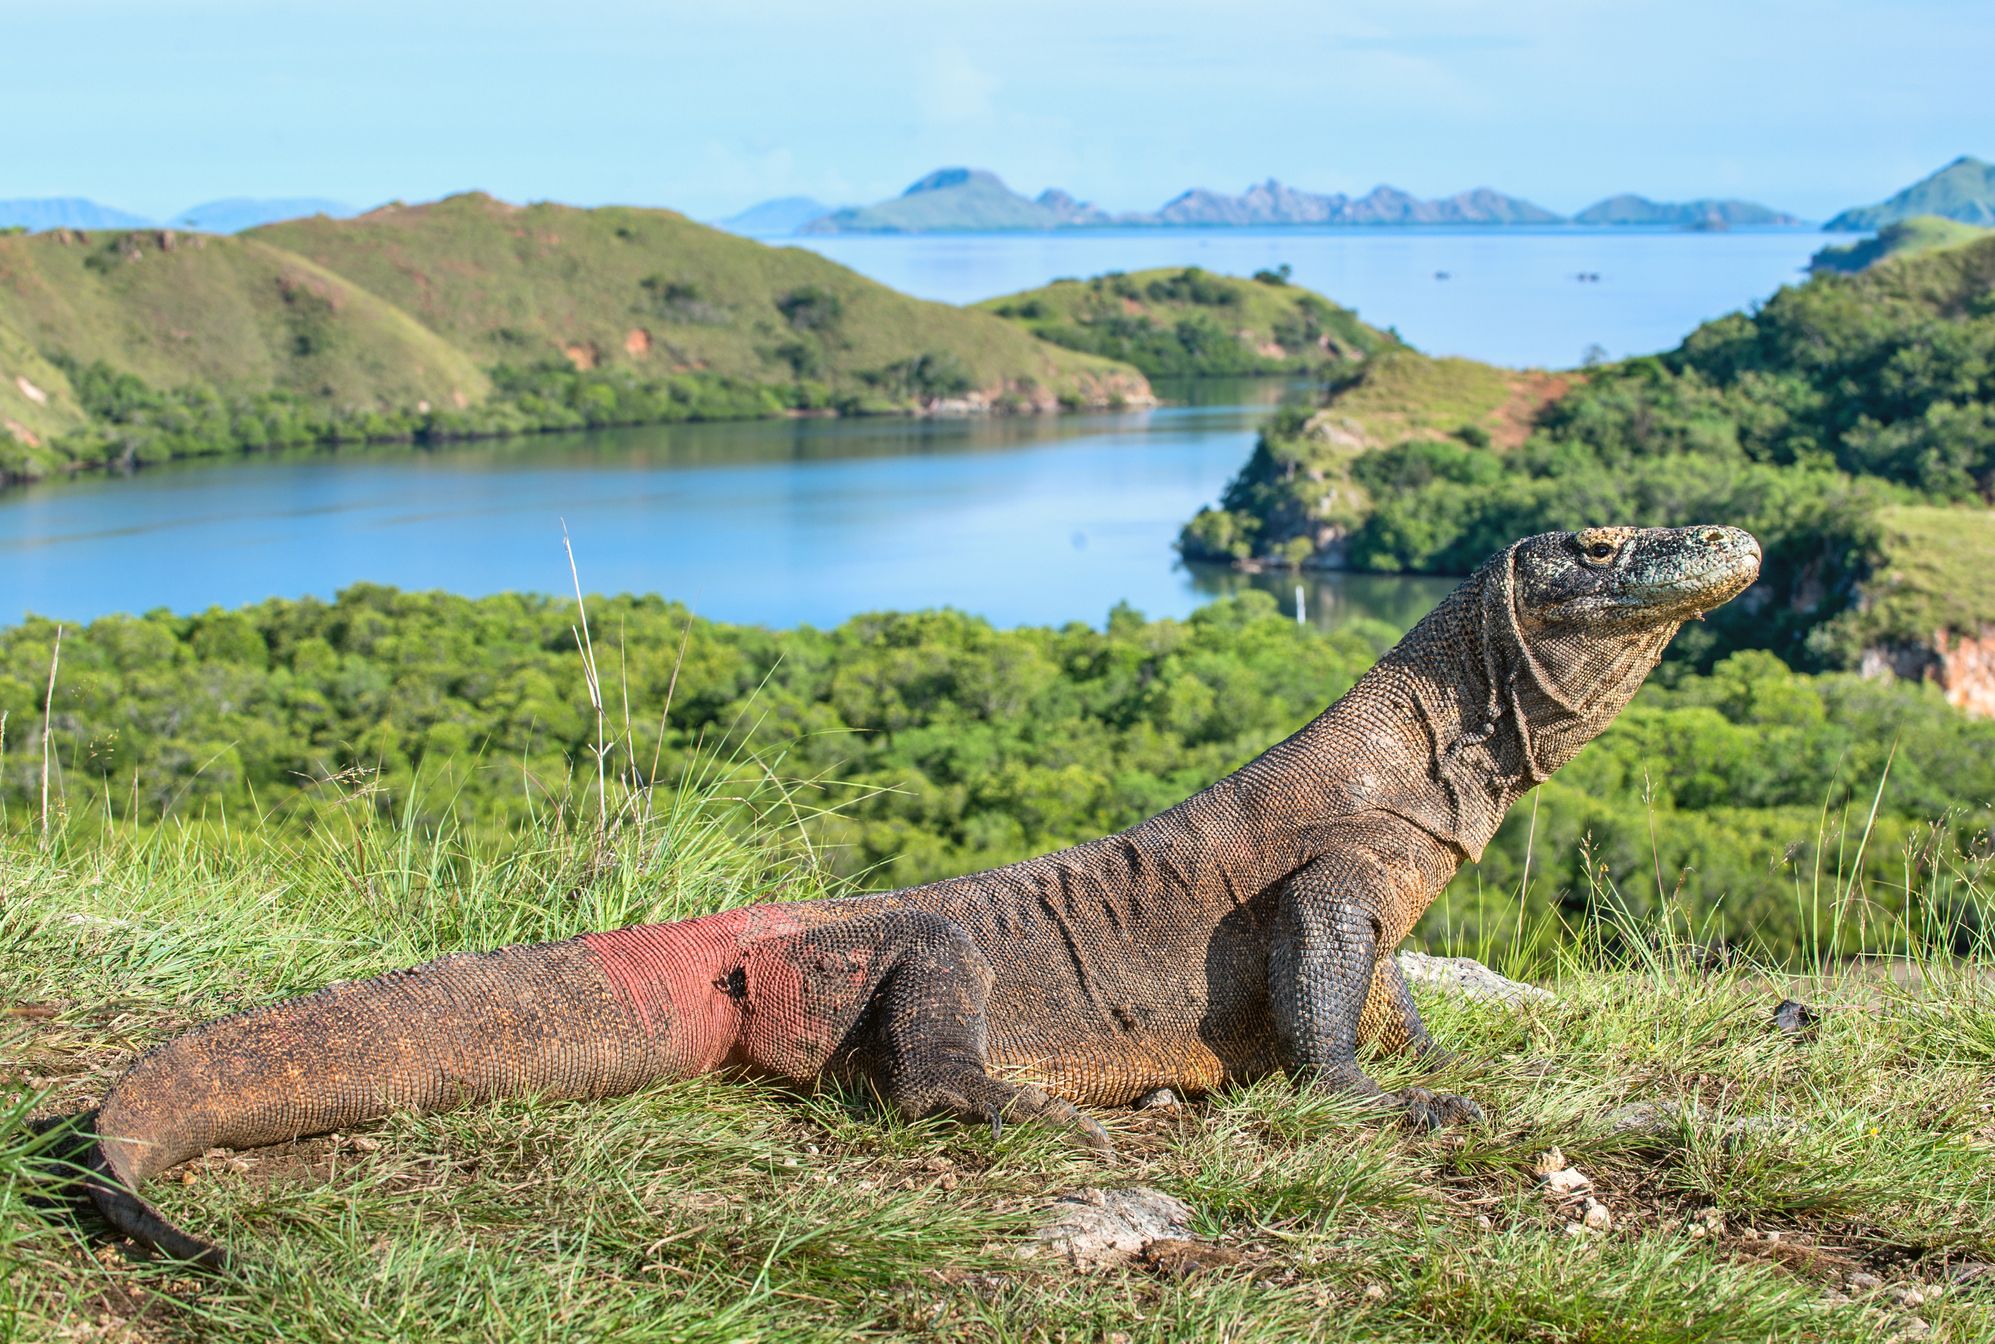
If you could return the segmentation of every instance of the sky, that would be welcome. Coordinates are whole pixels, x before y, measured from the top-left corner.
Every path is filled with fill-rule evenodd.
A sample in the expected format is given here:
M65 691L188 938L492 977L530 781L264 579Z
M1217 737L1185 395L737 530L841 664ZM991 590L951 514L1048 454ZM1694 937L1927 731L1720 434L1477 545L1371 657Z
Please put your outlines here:
M1028 194L1057 185L1112 209L1148 209L1192 185L1233 191L1270 176L1309 190L1362 192L1383 181L1426 196L1488 184L1566 213L1619 190L1665 199L1740 195L1815 219L1885 196L1964 152L1995 159L1985 75L1995 67L1995 7L1984 0L1506 0L1505 4L1444 0L1024 0L1002 5L893 0L549 3L535 0L0 0L0 99L11 130L0 143L0 198L79 195L157 218L219 196L322 196L363 207L478 187L508 199L664 205L707 219L789 193L845 205L884 198L938 165L985 166Z

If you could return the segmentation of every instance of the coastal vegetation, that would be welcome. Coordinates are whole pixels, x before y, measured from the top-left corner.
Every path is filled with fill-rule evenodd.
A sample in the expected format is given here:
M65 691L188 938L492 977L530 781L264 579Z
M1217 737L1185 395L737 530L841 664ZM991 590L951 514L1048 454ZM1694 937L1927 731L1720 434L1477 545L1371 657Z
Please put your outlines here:
M1151 377L1243 376L1316 373L1351 364L1402 345L1395 335L1373 328L1325 297L1291 283L1286 265L1261 271L1251 279L1215 274L1196 267L1108 273L1085 280L1062 279L1032 290L989 300L977 306L1052 344L1129 363Z
M770 248L658 210L517 207L474 193L419 207L386 207L349 220L311 217L226 237L159 230L0 236L0 480L73 468L349 439L420 439L610 424L806 413L905 413L946 403L962 409L1041 410L1148 398L1146 381L1127 366L1046 344L996 317L905 297L808 251Z
M1243 563L1313 563L1367 570L1459 573L1513 537L1609 519L1660 526L1720 517L1754 531L1769 548L1768 579L1682 642L1701 665L1741 646L1769 647L1800 667L1853 667L1878 640L1891 637L1867 594L1895 591L1902 628L1923 628L1946 603L1968 633L1995 617L1995 596L1984 583L1959 593L1921 590L1914 574L1892 571L1887 519L1913 523L1916 533L1968 543L1986 529L1995 488L1995 309L1995 237L1785 288L1753 312L1733 314L1700 327L1674 351L1555 376L1522 374L1402 352L1359 366L1315 406L1294 407L1275 419L1220 503L1188 523L1181 542L1187 556Z

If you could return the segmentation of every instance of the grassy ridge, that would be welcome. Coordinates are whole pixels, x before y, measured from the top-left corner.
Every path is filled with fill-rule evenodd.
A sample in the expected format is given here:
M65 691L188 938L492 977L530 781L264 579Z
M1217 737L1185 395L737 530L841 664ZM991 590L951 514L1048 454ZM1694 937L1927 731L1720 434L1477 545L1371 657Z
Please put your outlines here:
M1127 361L1151 376L1224 376L1313 373L1349 365L1401 345L1397 337L1361 322L1354 313L1311 291L1287 283L1287 268L1260 272L1252 280L1217 274L1194 267L1110 273L1087 280L1058 280L1038 288L985 301L976 307L1012 321L1046 342Z
M1990 1338L1995 1299L1961 1267L1995 1259L1995 1123L1984 1085L1995 1051L1987 949L1965 964L1921 955L1905 988L1862 973L1699 972L1668 950L1632 965L1577 947L1550 975L1561 1001L1518 1011L1419 994L1437 1037L1463 1060L1428 1078L1402 1060L1371 1062L1387 1086L1425 1080L1479 1097L1490 1123L1444 1136L1414 1136L1342 1100L1295 1091L1279 1077L1170 1112L1101 1112L1122 1159L1105 1169L1052 1132L896 1121L860 1090L799 1097L748 1082L699 1078L596 1104L514 1101L194 1163L154 1188L169 1214L248 1253L239 1278L188 1277L75 1218L25 1119L89 1105L133 1054L194 1021L439 954L826 891L760 771L725 767L696 774L686 805L602 838L543 830L494 847L422 838L358 815L309 839L117 837L0 843L0 1222L0 1339L383 1341L1295 1339L1625 1341L1644 1344L1864 1344L1923 1326L1942 1344ZM1184 1281L1134 1265L1085 1275L1028 1254L1045 1205L1076 1186L1158 1185L1191 1205L1196 1236L1231 1253L1231 1261ZM1531 1174L1551 1147L1590 1174L1614 1226L1577 1235ZM1770 1005L1785 993L1821 1009L1820 1039L1799 1045L1771 1028ZM1615 1108L1647 1103L1657 1121L1621 1129Z
M788 382L800 377L872 392L882 404L902 402L910 394L908 367L926 357L951 360L964 380L947 391L1105 398L1112 383L1134 393L1138 384L1114 364L1041 345L997 320L897 293L802 248L773 248L695 223L670 211L611 207L587 211L548 203L519 208L474 192L423 206L383 208L353 220L303 219L259 228L250 235L309 258L405 308L431 328L489 363L569 359L588 365L624 364L654 371L703 371L753 380Z
M994 317L903 296L807 251L769 248L659 210L514 207L475 193L422 207L390 207L353 220L306 219L231 238L151 230L0 237L0 481L79 466L364 439L423 439L571 427L782 415L795 412L902 413L933 409L1038 411L1148 399L1148 383L1128 366L1044 343Z
M383 409L430 401L461 406L484 397L489 387L477 361L379 296L302 258L253 239L148 230L82 235L67 231L0 239L0 322L40 349L86 363L98 359L158 386L198 383L236 395L278 389L319 398L333 405Z
M1934 215L1920 215L1883 225L1874 237L1850 244L1826 247L1815 253L1810 262L1810 271L1855 273L1888 258L1913 255L1977 240L1987 235L1986 227L1959 222Z

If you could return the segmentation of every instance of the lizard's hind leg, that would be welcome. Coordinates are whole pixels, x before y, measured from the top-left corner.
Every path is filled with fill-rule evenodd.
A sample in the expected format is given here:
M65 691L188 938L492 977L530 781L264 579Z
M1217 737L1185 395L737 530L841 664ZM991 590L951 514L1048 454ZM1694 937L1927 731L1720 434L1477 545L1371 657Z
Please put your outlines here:
M989 962L962 928L940 915L908 911L888 916L895 955L869 1006L870 1028L858 1043L858 1063L873 1077L889 1103L909 1118L940 1114L989 1123L996 1133L1006 1121L1036 1120L1073 1128L1090 1148L1107 1155L1113 1148L1103 1127L1070 1104L1032 1086L992 1077L987 1069L986 1005L994 976Z

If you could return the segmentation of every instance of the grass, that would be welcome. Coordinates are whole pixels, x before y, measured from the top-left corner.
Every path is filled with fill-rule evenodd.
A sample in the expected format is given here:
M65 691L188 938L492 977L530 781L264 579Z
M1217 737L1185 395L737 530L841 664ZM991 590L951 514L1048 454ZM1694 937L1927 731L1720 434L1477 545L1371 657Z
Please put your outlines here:
M1050 346L989 315L907 297L801 247L771 247L693 222L671 211L617 207L582 209L552 204L517 207L476 192L425 205L383 208L351 220L303 219L259 228L248 236L306 257L381 296L486 364L568 358L605 365L626 364L655 373L692 370L760 380L790 380L795 359L810 363L815 377L838 387L923 355L946 356L966 370L973 385L994 395L1031 384L1051 394L1105 400L1112 386L1133 394L1142 384L1125 366ZM809 313L781 307L787 297L808 291L831 297Z
M1913 255L1972 242L1989 236L1987 228L1935 215L1920 215L1883 225L1873 237L1844 245L1826 247L1815 253L1810 262L1810 271L1857 272L1887 258Z
M1995 587L1987 577L1995 571L1995 512L1976 507L1898 506L1880 510L1880 559L1866 589L1867 601L1863 610L1850 616L1871 642L1929 644L1940 631L1975 635L1995 620Z
M1366 365L1355 381L1334 393L1311 423L1312 431L1349 451L1396 446L1414 439L1453 438L1466 429L1482 431L1494 446L1507 448L1521 444L1539 407L1564 392L1569 378L1515 371L1461 357L1435 357L1400 349Z
M1481 1099L1490 1123L1443 1136L1412 1136L1348 1104L1268 1079L1177 1110L1105 1114L1122 1162L1101 1168L1051 1132L898 1122L857 1092L797 1096L747 1081L700 1078L597 1104L512 1102L195 1163L158 1197L191 1227L223 1233L251 1262L237 1278L191 1278L71 1213L28 1118L91 1105L136 1050L210 1016L467 947L484 947L823 891L816 869L780 830L786 801L757 765L687 779L676 804L610 832L549 828L482 846L362 820L296 841L221 827L8 840L0 859L0 1339L193 1340L1219 1339L1869 1341L1927 1323L1938 1341L1995 1339L1995 1294L1968 1286L1904 1307L1906 1286L1944 1281L1951 1265L1995 1259L1995 998L1986 957L1908 960L1898 981L1861 967L1697 972L1668 951L1614 960L1598 947L1567 947L1555 979L1561 1002L1520 1010L1423 996L1434 1031L1463 1057L1439 1081ZM1025 1254L1041 1206L1077 1185L1141 1183L1171 1190L1194 1208L1196 1234L1236 1251L1239 1263L1178 1281L1135 1267L1082 1275ZM1537 1189L1531 1166L1551 1146L1591 1174L1616 1226L1579 1236ZM1784 994L1818 1006L1819 1039L1798 1044L1772 1029L1769 1009ZM1607 1113L1632 1101L1659 1101L1669 1117L1650 1134L1617 1131ZM1417 1077L1403 1061L1376 1062L1388 1086Z
M489 387L479 361L386 300L302 257L253 239L140 230L83 234L67 231L0 239L0 326L43 355L61 352L85 364L99 358L158 387L201 385L240 395L280 389L321 399L328 405L368 409L407 408L424 399L443 406L482 400ZM17 371L0 366L10 384Z

